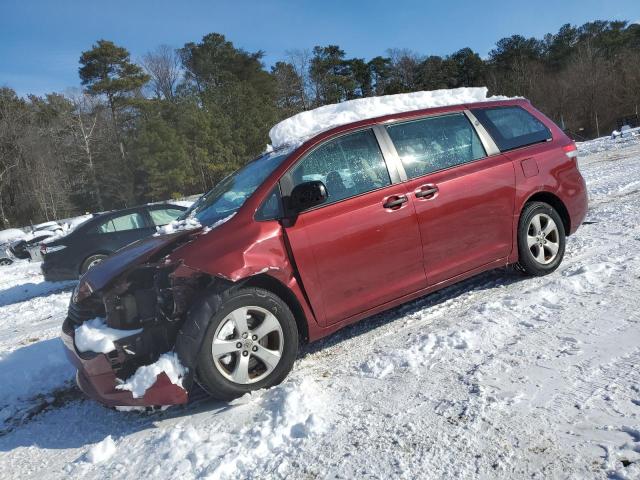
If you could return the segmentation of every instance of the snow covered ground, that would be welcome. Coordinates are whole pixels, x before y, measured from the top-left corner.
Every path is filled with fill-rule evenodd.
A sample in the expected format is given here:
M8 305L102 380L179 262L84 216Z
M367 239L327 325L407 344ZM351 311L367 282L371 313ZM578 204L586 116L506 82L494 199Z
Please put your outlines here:
M36 265L22 263L0 268L0 470L3 478L259 478L609 478L640 478L640 138L615 140L601 139L580 145L580 165L589 187L591 209L584 226L569 239L565 260L557 272L544 278L526 279L506 269L490 272L355 325L319 343L304 348L291 376L280 386L225 404L200 397L187 406L150 414L109 410L83 398L72 383L73 373L63 357L58 332L73 284L44 283Z

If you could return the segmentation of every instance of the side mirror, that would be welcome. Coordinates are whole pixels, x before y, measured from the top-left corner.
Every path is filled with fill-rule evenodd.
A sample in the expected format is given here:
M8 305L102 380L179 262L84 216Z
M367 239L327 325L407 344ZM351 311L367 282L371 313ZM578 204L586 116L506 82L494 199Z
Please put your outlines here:
M293 211L297 213L321 204L325 202L328 198L328 193L326 187L322 181L308 181L295 186L290 195L290 206Z

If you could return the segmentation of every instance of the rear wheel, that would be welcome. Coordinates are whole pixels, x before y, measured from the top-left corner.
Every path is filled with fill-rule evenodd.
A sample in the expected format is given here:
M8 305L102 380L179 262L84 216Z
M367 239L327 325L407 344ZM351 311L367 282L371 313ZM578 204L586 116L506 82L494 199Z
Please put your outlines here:
M11 259L7 258L3 258L1 259L0 260L0 265L7 266L5 265L10 265L14 262Z
M553 272L560 264L563 258L565 250L565 234L564 225L560 216L554 208L544 202L532 202L525 205L519 221L518 238L519 259L516 266L519 270L528 275L539 276Z
M81 267L80 274L82 275L95 266L107 258L107 255L101 254L95 254L87 258L83 263Z
M223 301L218 311L211 318L197 362L196 379L211 396L223 400L230 400L253 390L270 387L279 383L285 378L293 366L298 351L298 333L296 323L292 313L286 304L278 297L269 291L257 288L239 288L223 293Z

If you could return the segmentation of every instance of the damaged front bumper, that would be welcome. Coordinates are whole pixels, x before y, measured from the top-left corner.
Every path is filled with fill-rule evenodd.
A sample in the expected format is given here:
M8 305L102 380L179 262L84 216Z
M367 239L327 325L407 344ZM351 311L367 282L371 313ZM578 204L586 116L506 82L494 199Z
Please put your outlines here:
M183 367L175 354L181 369L177 378L176 371L160 369L157 363L167 359L164 355L174 351L181 326L184 322L194 293L210 280L207 276L176 261L168 261L166 255L182 244L191 241L194 232L179 232L175 234L152 237L130 244L88 271L81 279L72 296L67 317L62 326L62 337L68 357L78 370L77 382L82 391L90 397L108 406L131 406L136 407L176 405L186 403L192 382L189 366ZM76 334L84 323L97 318L103 319L106 327L125 333L112 342L114 349L105 354L87 350L93 348L85 344L79 350ZM106 352L112 345L96 347L99 352Z
M140 348L152 341L154 331L145 331L113 342L117 349L109 353L79 352L75 344L75 323L68 316L63 325L61 337L65 346L67 356L77 369L76 381L80 389L88 396L109 407L124 406L144 407L149 406L162 406L182 404L186 403L188 399L188 392L183 387L173 384L164 372L159 374L154 384L146 390L145 395L136 399L130 391L122 390L116 388L139 367L153 361L144 353L138 353Z

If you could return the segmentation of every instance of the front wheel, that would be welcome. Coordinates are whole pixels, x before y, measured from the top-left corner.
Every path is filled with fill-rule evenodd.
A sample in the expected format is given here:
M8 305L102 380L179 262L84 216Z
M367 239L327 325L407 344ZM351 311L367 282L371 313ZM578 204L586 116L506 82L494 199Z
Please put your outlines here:
M292 368L298 349L298 332L294 316L286 304L278 297L269 291L257 288L239 288L224 293L220 307L212 316L197 360L196 377L199 384L212 396L221 400L232 400L250 391L270 387L282 382Z
M526 275L539 276L551 273L559 266L563 258L565 250L565 232L562 220L556 210L548 204L541 202L533 202L525 205L519 221L518 234L518 241L519 259L516 267Z

